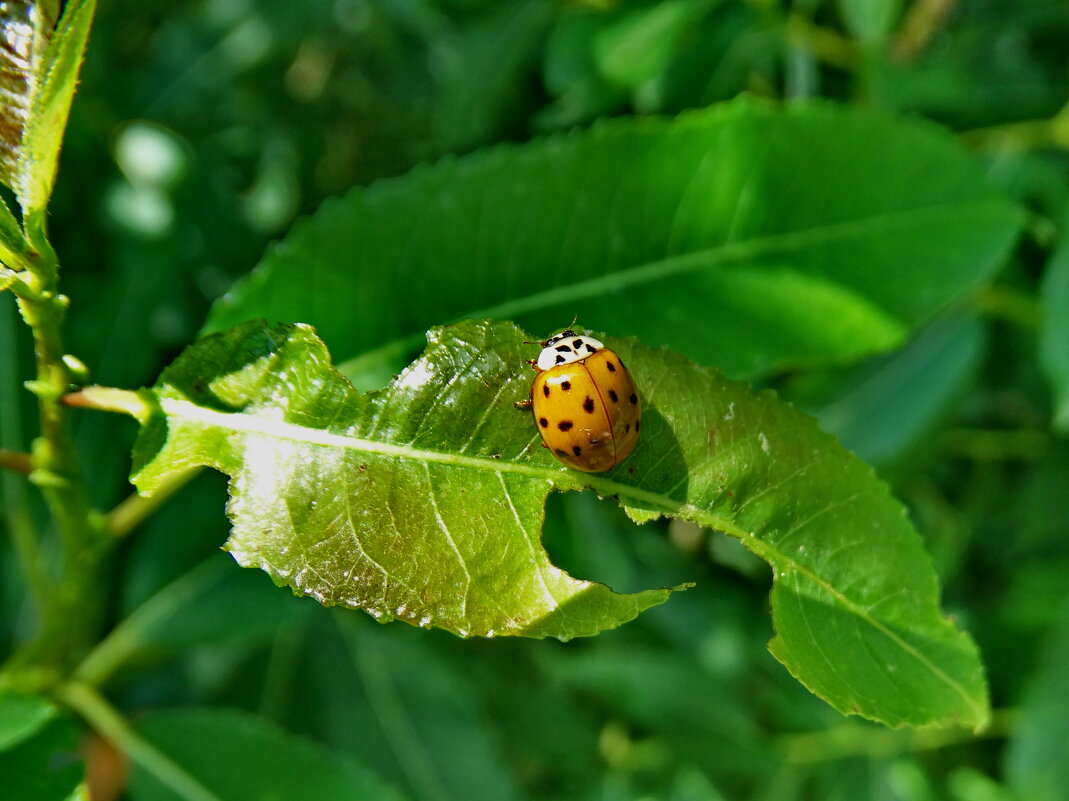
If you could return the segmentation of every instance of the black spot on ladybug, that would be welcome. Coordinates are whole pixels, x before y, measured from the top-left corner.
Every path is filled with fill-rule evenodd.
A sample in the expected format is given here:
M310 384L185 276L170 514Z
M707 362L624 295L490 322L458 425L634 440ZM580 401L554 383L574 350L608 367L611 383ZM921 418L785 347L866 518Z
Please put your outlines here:
M548 420L544 417L539 418L539 423L542 428L547 428L549 424Z
M631 424L626 422L625 427L625 434L629 433L631 428Z
M567 456L567 453L563 450L558 448L556 449L555 450L555 454L559 456Z
M550 389L548 385L549 384L543 384L543 392L545 397L549 397L550 393Z
M572 347L566 344L565 345L561 345L554 348L559 352L572 352Z
M636 433L640 431L640 421L636 421L635 426Z
M610 389L608 393L611 400L614 403L618 402L619 399L618 395L614 389Z
M610 361L609 360L606 364L608 369L611 373L616 371L616 367L614 363Z
M584 399L583 408L587 413L593 413L595 410L595 405L593 400L589 395Z
M585 345L588 352L592 353L596 351L597 349L589 342Z
M565 432L569 430L573 427L573 422L565 420L558 423L558 429Z
M565 358L561 355L557 355L555 361L556 364L561 364L565 363Z
M560 387L563 391L568 391L571 389L571 385L570 381L565 381L561 382Z
M632 405L637 405L638 400L636 394L632 393L630 396L629 400Z
M583 345L583 343L581 339L575 339L572 343L574 347L578 349L579 348ZM589 348L589 343L587 343L587 344Z
M572 451L575 456L580 456L582 452L582 450L580 446L573 446Z

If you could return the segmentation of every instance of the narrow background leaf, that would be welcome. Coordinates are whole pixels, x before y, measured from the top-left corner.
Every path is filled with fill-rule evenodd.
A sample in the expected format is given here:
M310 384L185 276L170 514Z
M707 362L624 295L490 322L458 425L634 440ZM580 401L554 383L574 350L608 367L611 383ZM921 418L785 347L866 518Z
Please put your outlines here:
M823 381L818 393L820 398L795 395L795 400L818 419L823 429L838 436L844 445L866 461L880 468L888 467L924 443L942 415L975 377L983 355L986 336L985 324L974 314L958 312L937 320L901 349Z
M382 782L369 770L356 762L282 730L263 719L245 713L216 709L184 709L154 712L137 721L137 732L168 756L207 789L222 799L272 799L279 798L342 799L349 801L403 801L403 795ZM131 798L136 801L181 801L181 797L136 765L132 777Z
M52 703L39 696L5 691L0 694L0 750L5 750L31 736L45 725L56 715L57 710Z
M955 297L992 275L1013 240L1020 217L980 175L968 154L939 129L815 103L775 108L745 99L671 120L610 121L585 132L443 162L326 203L313 217L297 224L254 273L214 307L207 328L215 331L254 317L312 323L331 344L336 360L350 377L375 369L395 373L420 346L424 329L444 320L472 317L514 318L531 330L551 330L578 315L586 326L669 346L702 363L720 365L729 375L750 376L788 365L820 364L889 349Z
M84 771L77 749L78 745L77 728L73 719L66 714L52 717L34 730L32 735L10 743L10 747L0 750L0 784L5 798L33 801L68 801L76 792L82 780Z
M1069 763L1065 760L1066 744L1069 740L1069 675L1064 668L1069 657L1069 608L1063 604L1057 625L1051 632L1039 669L1031 678L1021 708L1021 718L1005 755L1005 767L1009 786L1018 793L1019 798L1031 801L1056 801L1063 798L1069 777Z

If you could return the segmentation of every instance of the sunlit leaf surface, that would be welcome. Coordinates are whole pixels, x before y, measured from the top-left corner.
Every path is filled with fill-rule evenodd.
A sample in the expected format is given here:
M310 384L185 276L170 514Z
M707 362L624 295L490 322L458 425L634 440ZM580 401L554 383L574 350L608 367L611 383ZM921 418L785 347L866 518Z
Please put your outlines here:
M464 634L575 637L618 625L668 596L666 589L619 596L603 586L571 578L550 564L540 544L543 507L549 491L588 488L622 503L637 520L670 514L730 533L771 564L776 579L772 599L777 631L771 649L796 677L839 709L896 724L955 721L976 726L986 718L986 692L975 648L939 611L936 575L901 507L866 466L794 408L671 353L610 339L636 378L644 403L643 434L633 455L607 474L580 474L563 467L542 448L529 413L515 409L512 402L526 396L532 375L522 360L533 355L532 336L508 323L465 323L430 332L428 350L383 391L361 395L330 364L326 349L307 326L284 325L269 329L256 322L205 339L188 349L145 395L159 409L145 423L135 449L135 483L148 493L171 473L206 464L230 474L232 534L226 546L241 564L264 568L276 580L325 603L364 608L382 620L395 617Z
M71 0L65 4L60 18L60 0L40 0L36 2L7 2L0 4L0 180L14 191L27 219L39 223L52 193L59 153L96 5L95 0ZM0 203L0 239L8 246L21 241L16 223L5 205Z
M531 330L548 330L580 315L581 324L663 345L738 377L791 365L820 364L889 349L948 302L993 274L1014 239L1020 216L985 180L968 153L939 129L865 112L812 103L778 108L744 100L671 119L614 120L580 133L445 161L327 202L313 217L296 225L282 243L214 309L207 327L216 331L255 317L315 324L348 376L377 368L395 373L421 345L424 330L450 318L514 318Z
M0 179L9 186L15 187L21 148L34 97L43 79L47 63L45 56L55 26L58 8L58 0L20 2L16 1L0 4L0 115Z
M35 90L22 144L18 151L14 187L28 222L45 211L53 189L60 150L96 6L96 0L69 0L45 55L45 70L40 77L40 86Z

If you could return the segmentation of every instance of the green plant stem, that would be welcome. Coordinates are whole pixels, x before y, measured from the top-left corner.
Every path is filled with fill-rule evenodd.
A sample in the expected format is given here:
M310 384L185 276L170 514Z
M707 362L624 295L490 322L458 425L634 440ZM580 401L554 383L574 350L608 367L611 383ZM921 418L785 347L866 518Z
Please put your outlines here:
M849 723L822 731L787 735L778 738L777 743L787 762L796 763L815 763L860 756L889 756L904 753L939 749L973 741L982 738L1005 738L1013 732L1018 716L1017 709L992 710L991 723L979 735L965 729L941 729L933 728L892 730L872 725Z
M62 401L65 406L128 414L142 422L147 419L152 410L148 401L138 392L94 385L87 386L63 396Z
M972 297L972 303L982 312L1002 319L1032 331L1038 330L1043 322L1043 310L1041 304L1031 295L1003 285L994 284L981 288Z
M42 573L39 558L40 536L30 511L26 495L26 482L24 478L5 471L0 477L0 507L16 553L30 589L36 613L42 609L48 594L48 583ZM0 303L0 446L22 447L22 420L18 378L15 306L6 302ZM17 472L25 472L25 465L19 464ZM30 455L18 453L20 457Z
M944 451L950 455L963 457L976 461L1036 461L1046 453L1051 443L1051 435L1046 429L1007 429L953 428L940 434L939 444Z
M964 132L960 135L969 146L985 149L997 149L1015 151L1026 151L1049 147L1069 148L1069 103L1053 117L1048 119L1022 121Z
M0 469L8 470L28 476L32 473L34 468L31 454L0 449Z
M112 538L121 538L134 529L161 506L175 493L199 473L201 469L192 469L183 473L168 476L150 497L132 493L105 516L104 528Z
M92 508L70 431L69 410L60 401L70 386L70 374L64 358L61 330L68 302L57 290L58 266L50 247L29 262L25 284L29 291L17 296L21 315L32 331L37 368L35 380L26 385L38 397L41 436L34 442L31 481L37 485L46 501L58 531L63 551L61 571L44 607L42 627L37 637L25 645L12 660L17 665L33 664L67 667L92 638L99 616L97 573L109 539L103 534L102 519Z
M78 713L103 737L185 801L222 801L219 797L209 790L169 757L134 731L124 717L108 703L106 699L89 686L74 681L56 688L57 698Z
M113 538L123 537L137 526L198 473L200 469L193 469L184 473L170 477L150 496L131 495L105 516L104 529ZM66 406L127 414L144 423L152 412L152 405L141 393L103 386L88 386L64 396L62 401Z

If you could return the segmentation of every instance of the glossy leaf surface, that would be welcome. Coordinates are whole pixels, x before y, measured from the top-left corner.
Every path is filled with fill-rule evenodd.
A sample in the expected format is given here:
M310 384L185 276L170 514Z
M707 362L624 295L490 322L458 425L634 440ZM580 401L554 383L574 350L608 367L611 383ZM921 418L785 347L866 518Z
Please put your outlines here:
M10 187L18 186L19 161L25 132L30 117L33 101L38 92L47 68L46 54L53 34L58 14L58 0L31 0L4 3L0 11L0 81L3 101L0 105L0 180Z
M242 565L263 567L274 579L327 604L363 608L382 620L397 617L414 624L441 627L461 634L575 637L594 634L625 621L668 596L667 589L619 596L602 585L573 579L551 565L539 542L544 500L554 483L548 454L539 468L521 462L504 470L505 460L540 449L529 414L512 406L529 392L519 330L505 325L508 339L496 349L492 329L471 327L455 332L447 345L438 343L381 395L360 395L331 367L326 349L307 326L282 326L271 331L255 323L195 345L164 373L155 391L163 413L149 422L135 447L135 483L149 492L170 472L200 465L210 465L232 476L229 512L235 525L226 547ZM579 476L564 473L564 486L581 487Z
M599 125L588 131L446 161L328 202L311 218L296 225L284 241L214 309L207 327L216 331L255 317L315 324L350 377L375 369L396 372L421 345L424 330L438 322L469 317L514 318L533 331L564 326L577 313L586 326L669 346L703 363L718 365L730 375L752 375L789 365L820 364L891 348L951 300L991 275L1015 238L1019 214L985 181L968 154L940 130L869 113L813 104L774 108L747 99L672 119L621 120Z
M66 4L45 56L45 68L39 88L34 94L29 118L18 155L14 188L21 204L28 226L31 219L44 213L53 189L60 150L96 6L96 0L72 0Z
M40 0L36 2L9 2L0 7L0 91L0 180L13 190L21 206L28 228L39 227L52 192L60 150L96 5L95 0L72 0L64 4L62 17L58 0ZM0 249L22 250L22 239L18 225L5 204L0 201Z
M539 542L545 498L550 491L588 488L617 499L638 520L669 514L735 535L772 566L776 580L772 598L777 634L769 647L797 678L836 707L894 724L950 722L978 725L986 718L986 692L975 646L939 613L935 573L901 507L867 467L790 406L668 352L609 338L608 343L628 365L643 395L643 433L634 454L608 474L580 474L563 467L541 446L529 414L512 406L529 391L530 335L510 324L465 323L431 332L427 351L383 391L361 395L330 366L326 349L308 327L249 324L202 340L184 353L145 397L156 406L135 446L135 483L147 493L173 472L207 464L230 474L233 531L227 546L241 564L267 569L274 579L325 603L365 608L380 619L395 617L462 633L573 637L615 626L668 596L664 589L619 596L603 586L573 579L551 565Z

